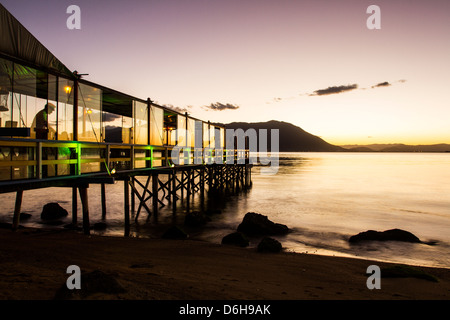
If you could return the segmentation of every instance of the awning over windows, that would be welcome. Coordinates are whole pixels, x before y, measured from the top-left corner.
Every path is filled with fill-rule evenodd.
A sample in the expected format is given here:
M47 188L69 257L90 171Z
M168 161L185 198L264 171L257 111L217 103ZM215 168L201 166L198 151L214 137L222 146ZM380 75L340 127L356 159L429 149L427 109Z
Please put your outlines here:
M4 6L0 4L0 54L27 63L32 67L41 68L59 75L64 75L69 77L73 77L73 73L61 62L24 27Z

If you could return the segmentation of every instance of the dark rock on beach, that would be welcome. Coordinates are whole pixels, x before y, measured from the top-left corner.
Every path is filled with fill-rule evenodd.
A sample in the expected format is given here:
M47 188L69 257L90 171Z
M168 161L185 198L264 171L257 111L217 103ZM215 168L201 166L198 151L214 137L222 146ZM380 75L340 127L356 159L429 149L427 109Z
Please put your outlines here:
M399 241L415 243L421 243L421 240L413 234L407 231L399 229L391 229L381 232L379 231L369 230L350 237L349 240L350 243L356 243L362 241Z
M167 239L186 239L188 238L188 234L186 233L177 226L171 226L162 236L162 238Z
M44 206L41 215L41 219L44 220L53 220L61 218L66 217L68 214L67 210L63 208L57 203L49 203L45 205Z
M241 247L245 247L249 246L249 241L245 236L245 235L240 232L235 232L225 236L222 240L222 244L233 245Z
M31 214L23 212L21 212L20 215L20 220L26 220L31 218L32 216Z
M187 226L194 227L198 227L203 225L210 221L211 221L211 219L200 212L199 211L196 211L186 214L184 224Z
M64 228L65 229L77 231L82 231L83 229L83 228L78 226L77 224L70 223L68 224L67 224L63 226Z
M289 233L289 228L285 225L273 222L268 219L268 217L257 213L248 212L239 226L238 225L237 231L243 233L247 235L281 235Z
M93 230L98 231L102 231L107 229L107 224L104 222L98 222L93 225Z
M126 291L117 281L113 276L105 273L99 270L94 271L89 273L81 274L81 289L77 289L69 290L65 282L56 293L54 298L55 300L82 299L87 298L92 295L100 293L103 294L116 294L125 293Z
M281 243L277 240L269 237L266 237L262 239L258 245L257 250L258 252L277 253L281 251L282 247Z

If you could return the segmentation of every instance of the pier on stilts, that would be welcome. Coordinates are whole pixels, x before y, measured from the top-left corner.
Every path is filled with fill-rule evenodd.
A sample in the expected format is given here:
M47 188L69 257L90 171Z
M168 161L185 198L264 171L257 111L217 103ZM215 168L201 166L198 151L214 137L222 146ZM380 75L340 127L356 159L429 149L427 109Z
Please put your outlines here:
M183 213L190 212L194 197L198 197L201 209L204 210L209 194L233 194L250 189L252 184L251 175L252 164L249 163L248 152L241 152L244 156L242 164L237 163L236 151L232 152L234 161L226 165L226 156L222 159L224 163L174 165L166 166L173 160L169 155L173 147L166 147L159 157L149 157L143 159L149 162L150 168L128 169L133 166L116 166L117 171L112 174L106 164L108 160L113 168L113 159L106 157L98 173L80 173L81 163L100 162L103 160L83 160L77 156L72 160L42 160L42 148L59 148L73 147L80 152L85 148L93 148L93 144L79 143L75 145L66 144L62 145L57 142L44 142L26 140L28 147L35 146L32 150L37 159L16 161L14 165L19 166L25 162L35 170L38 179L23 179L0 182L0 193L15 192L16 196L12 225L12 230L17 230L20 223L20 215L22 203L27 190L41 189L51 187L72 189L72 227L79 226L78 207L78 196L82 207L81 221L82 229L85 234L90 234L91 230L88 191L90 185L100 184L101 214L102 221L107 219L107 185L117 183L123 183L124 223L124 234L129 236L131 224L138 223L139 217L146 216L146 222L157 224L160 211L162 207L170 206L174 215L180 213L178 208L182 203ZM78 175L48 177L42 174L50 168L68 162ZM122 163L128 163L139 160L130 158L120 158ZM109 152L116 146L106 144L100 146ZM12 145L11 141L0 138L0 145ZM24 140L15 139L14 144L22 144ZM5 166L5 162L0 161L0 169ZM160 166L151 167L159 161ZM127 146L133 149L137 146ZM210 157L206 161L212 162ZM13 164L9 161L7 165ZM48 166L47 170L43 166ZM119 148L124 149L123 145Z

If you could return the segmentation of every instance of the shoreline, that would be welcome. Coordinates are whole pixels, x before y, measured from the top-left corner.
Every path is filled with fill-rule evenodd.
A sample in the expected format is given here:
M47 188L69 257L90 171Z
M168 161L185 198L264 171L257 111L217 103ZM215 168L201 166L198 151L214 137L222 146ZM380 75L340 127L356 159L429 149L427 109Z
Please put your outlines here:
M68 230L49 230L22 228L15 232L0 227L0 289L0 300L53 300L59 288L64 287L70 274L65 273L69 265L79 265L82 274L98 271L113 277L125 291L118 293L95 292L86 296L70 295L70 299L105 300L413 300L450 300L450 269L414 266L435 278L437 282L419 278L383 277L383 269L399 264L355 258L288 252L273 254L258 253L253 249L217 244L192 239L184 240L152 239L93 235L89 236ZM367 267L374 264L382 269L381 289L367 289Z

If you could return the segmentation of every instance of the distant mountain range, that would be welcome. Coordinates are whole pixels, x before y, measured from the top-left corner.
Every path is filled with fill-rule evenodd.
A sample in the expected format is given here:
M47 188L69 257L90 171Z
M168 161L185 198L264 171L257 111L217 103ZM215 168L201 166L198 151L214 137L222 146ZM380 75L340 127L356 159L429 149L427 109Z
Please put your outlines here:
M280 121L272 120L267 122L257 122L253 123L241 122L235 122L227 124L217 124L224 126L228 129L242 129L245 131L249 129L255 129L258 134L260 129L267 129L268 135L267 140L270 148L270 129L279 129L279 151L282 152L450 152L450 144L420 145L388 144L354 145L349 145L339 146L331 144L318 137L305 131L301 128L290 123Z
M450 144L444 144L422 145L416 145L394 144L371 144L369 145L347 145L341 146L349 151L356 152L450 152Z
M333 145L316 136L313 135L290 123L272 120L267 122L248 123L244 122L235 122L223 125L228 129L242 129L245 131L249 129L255 129L258 134L260 129L267 129L268 135L268 143L270 143L270 129L279 129L279 152L332 152L345 151L345 149L341 147Z

